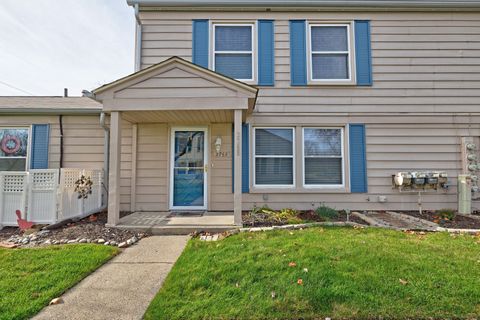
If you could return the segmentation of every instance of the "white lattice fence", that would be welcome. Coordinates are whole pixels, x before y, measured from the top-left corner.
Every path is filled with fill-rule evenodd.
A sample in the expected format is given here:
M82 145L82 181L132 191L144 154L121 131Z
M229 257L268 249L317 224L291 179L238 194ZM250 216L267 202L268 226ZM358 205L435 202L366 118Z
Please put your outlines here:
M31 170L29 173L28 193L27 197L28 201L27 212L27 220L43 224L49 224L57 222L57 203L58 181L58 170Z
M69 169L61 169L60 178L61 176L59 190L61 199L60 204L60 212L59 219L63 220L85 215L98 210L102 207L102 196L103 170ZM79 199L78 194L75 190L75 183L82 175L91 179L93 183L92 188L92 193L88 195L87 199Z
M4 172L0 174L0 224L7 226L16 226L17 224L16 210L20 210L22 213L22 217L25 217L27 188L28 182L28 173L24 172Z
M45 170L32 170L28 172L0 172L0 226L17 226L16 210L20 210L24 219L39 224L50 224L73 218L81 217L97 211L103 208L103 170L69 169L47 169ZM75 183L83 175L93 181L92 192L86 199L79 199L78 194L75 190Z

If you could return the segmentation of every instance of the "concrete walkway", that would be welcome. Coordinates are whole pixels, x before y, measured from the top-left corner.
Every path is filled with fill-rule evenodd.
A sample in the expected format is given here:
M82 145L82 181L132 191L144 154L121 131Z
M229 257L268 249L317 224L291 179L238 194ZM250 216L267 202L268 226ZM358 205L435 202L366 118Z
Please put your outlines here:
M86 319L90 320L99 319L141 319L147 307L161 286L166 276L185 247L188 236L155 236L143 239L136 245L132 246L90 275L62 296L63 304L49 306L43 309L34 319Z

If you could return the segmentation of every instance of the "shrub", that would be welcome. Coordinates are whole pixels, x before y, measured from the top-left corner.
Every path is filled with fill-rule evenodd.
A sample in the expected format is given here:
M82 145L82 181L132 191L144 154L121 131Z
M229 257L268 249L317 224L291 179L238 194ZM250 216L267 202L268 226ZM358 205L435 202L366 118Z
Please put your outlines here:
M437 215L439 219L444 220L452 220L455 218L456 214L455 210L451 209L440 209L442 210L438 210L436 215Z
M330 220L334 219L338 217L338 211L333 208L326 206L323 204L315 210L315 213L321 218L327 221Z

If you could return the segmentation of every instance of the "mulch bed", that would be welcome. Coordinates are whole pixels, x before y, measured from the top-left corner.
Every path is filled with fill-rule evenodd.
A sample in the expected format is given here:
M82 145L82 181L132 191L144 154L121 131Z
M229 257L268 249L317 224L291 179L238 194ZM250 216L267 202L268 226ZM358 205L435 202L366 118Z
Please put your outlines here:
M294 223L299 224L315 222L353 222L364 225L368 225L365 221L353 215L347 215L344 211L340 211L337 217L332 219L327 220L319 216L312 210L306 211L298 211L296 218L300 219ZM253 218L250 212L243 212L243 223L244 227L265 227L278 226L287 224L291 224L294 222L285 221L281 222L277 221L273 221L266 219L257 220Z
M32 229L28 230L24 233L18 228L12 227L6 227L0 231L0 242L19 238L23 239L29 235L34 235L34 240L30 237L28 243L18 243L22 246L33 246L43 244L49 239L51 243L56 241L64 243L73 240L79 241L83 239L90 240L87 242L96 242L96 240L101 239L114 245L124 242L133 237L141 238L148 235L144 233L137 233L127 230L122 230L114 228L109 228L105 226L107 219L107 213L103 212L91 216L76 222L72 222L47 231L40 231L40 227L36 230Z
M463 229L480 229L480 220L473 218L466 217L461 215L457 215L451 220L445 220L439 219L437 214L433 211L425 211L420 214L419 211L408 211L404 212L400 212L408 215L426 220L439 224L439 226L446 228Z

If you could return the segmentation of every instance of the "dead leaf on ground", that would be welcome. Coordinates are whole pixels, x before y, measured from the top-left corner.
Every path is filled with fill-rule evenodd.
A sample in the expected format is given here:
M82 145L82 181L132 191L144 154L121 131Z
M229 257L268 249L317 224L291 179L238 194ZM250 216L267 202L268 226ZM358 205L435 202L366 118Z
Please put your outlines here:
M276 292L274 291L272 291L271 294L272 299L276 298Z
M297 282L298 285L303 285L303 280L302 279L298 279Z
M63 303L63 299L61 298L55 298L51 300L49 304L50 305L54 305L61 304Z
M408 281L400 278L399 281L402 285L407 285L408 283Z
M297 264L295 262L291 262L287 265L290 267L296 267Z
M308 269L306 268L305 268L302 270L306 273L308 273Z

